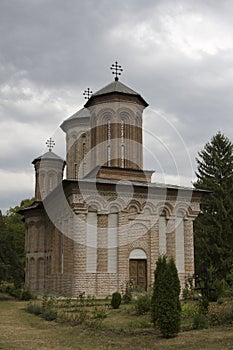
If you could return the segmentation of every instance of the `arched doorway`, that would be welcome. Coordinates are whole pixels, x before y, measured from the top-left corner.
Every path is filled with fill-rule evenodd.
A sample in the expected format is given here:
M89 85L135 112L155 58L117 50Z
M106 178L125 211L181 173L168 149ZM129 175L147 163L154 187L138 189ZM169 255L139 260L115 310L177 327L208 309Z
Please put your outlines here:
M142 288L147 291L147 257L145 252L141 249L135 249L131 251L129 258L129 278L134 281L134 285Z

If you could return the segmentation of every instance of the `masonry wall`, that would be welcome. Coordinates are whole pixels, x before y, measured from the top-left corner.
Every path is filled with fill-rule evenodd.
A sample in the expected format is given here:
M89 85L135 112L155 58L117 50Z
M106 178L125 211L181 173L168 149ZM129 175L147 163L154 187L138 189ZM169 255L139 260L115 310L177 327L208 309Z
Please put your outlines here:
M129 258L132 251L139 249L146 253L147 265L147 288L149 292L153 285L154 273L156 262L160 254L175 258L182 289L185 283L185 277L194 273L193 228L193 221L197 213L197 203L190 203L185 213L178 210L181 203L171 198L167 201L160 202L156 197L149 202L144 199L142 195L134 195L133 199L128 200L126 194L117 198L112 191L101 191L102 203L96 200L91 191L87 189L85 206L80 207L81 198L84 194L77 193L69 198L69 202L73 202L69 215L62 210L57 224L53 224L44 211L33 211L26 216L26 238L25 242L26 254L26 282L33 292L76 296L81 292L99 297L106 297L117 290L121 291L122 287L129 279Z

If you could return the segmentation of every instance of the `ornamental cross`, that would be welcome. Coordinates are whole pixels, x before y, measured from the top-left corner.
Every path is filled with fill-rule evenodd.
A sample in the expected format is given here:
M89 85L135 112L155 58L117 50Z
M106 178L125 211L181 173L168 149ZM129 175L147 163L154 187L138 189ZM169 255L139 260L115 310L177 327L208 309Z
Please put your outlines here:
M119 65L117 61L113 64L112 65L110 69L112 70L112 74L116 75L115 76L115 81L118 81L119 80L118 76L120 76L122 71L124 70L122 69L121 65Z
M85 97L85 99L89 99L92 94L92 92L88 87L87 90L84 91L83 94Z
M53 141L51 137L46 141L47 148L48 147L50 152L51 152L53 147L55 146L55 142Z

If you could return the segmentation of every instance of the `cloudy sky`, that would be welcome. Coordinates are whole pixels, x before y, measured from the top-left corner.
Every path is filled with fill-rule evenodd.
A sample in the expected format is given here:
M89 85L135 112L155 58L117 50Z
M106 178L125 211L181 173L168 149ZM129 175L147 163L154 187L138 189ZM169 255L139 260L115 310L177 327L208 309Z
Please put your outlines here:
M95 91L110 83L113 78L109 67L117 59L124 69L121 81L141 94L150 105L144 113L144 168L157 170L154 181L190 186L195 177L196 161L197 152L220 130L233 141L233 1L203 0L120 0L116 1L108 0L0 0L0 6L0 172L0 209L5 210L16 205L23 199L32 197L34 189L34 171L31 162L34 158L44 153L46 140L52 135L56 143L55 152L65 157L65 140L63 132L58 129L61 122L82 107L84 103L82 92L88 87Z

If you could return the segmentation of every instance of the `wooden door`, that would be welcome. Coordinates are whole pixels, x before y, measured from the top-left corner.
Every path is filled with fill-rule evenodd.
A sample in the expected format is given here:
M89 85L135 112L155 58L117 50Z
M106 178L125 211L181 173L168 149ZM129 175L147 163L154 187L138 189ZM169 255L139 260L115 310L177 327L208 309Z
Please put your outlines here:
M146 290L147 288L147 277L146 260L138 259L130 259L129 264L129 274L130 280L133 280L135 285L140 287Z

